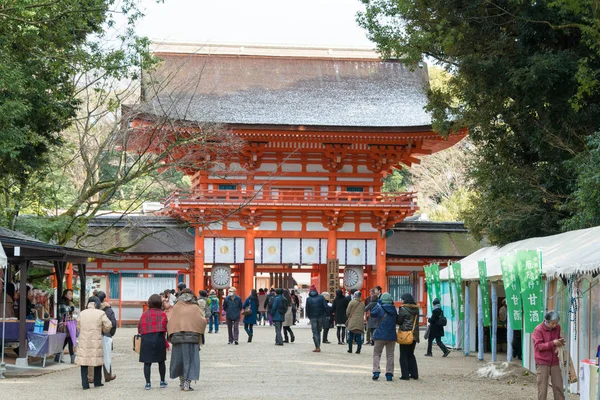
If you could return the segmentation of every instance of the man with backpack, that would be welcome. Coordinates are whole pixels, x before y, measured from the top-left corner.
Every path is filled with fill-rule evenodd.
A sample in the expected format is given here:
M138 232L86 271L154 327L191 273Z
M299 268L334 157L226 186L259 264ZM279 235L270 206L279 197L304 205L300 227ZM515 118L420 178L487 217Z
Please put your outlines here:
M274 298L272 306L270 312L275 329L276 334L275 343L276 345L283 346L282 327L283 322L285 319L285 315L287 311L288 305L286 300L283 296L283 289L277 288L275 291L276 296Z
M275 289L271 288L268 295L266 296L265 303L264 303L267 313L269 319L269 323L271 327L273 324L272 316L272 312L271 312L275 296Z
M441 307L440 301L437 297L433 301L433 309L432 314L428 321L429 322L428 345L427 352L424 356L432 357L432 344L435 339L437 344L443 353L443 357L447 357L450 351L444 344L441 339L444 335L444 326L446 325L447 321L443 314Z
M216 294L216 292L214 289L210 291L208 300L207 301L207 308L209 311L209 334L213 332L213 324L215 333L218 333L220 320L220 308L219 299Z

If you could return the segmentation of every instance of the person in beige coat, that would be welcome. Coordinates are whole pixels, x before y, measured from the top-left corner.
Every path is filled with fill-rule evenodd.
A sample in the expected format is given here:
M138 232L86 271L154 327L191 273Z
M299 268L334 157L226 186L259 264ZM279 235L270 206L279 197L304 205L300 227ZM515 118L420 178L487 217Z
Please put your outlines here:
M354 341L356 340L357 346L356 354L360 355L363 341L365 305L362 299L362 294L360 291L356 291L353 296L353 298L348 305L346 312L348 337L347 344L348 342L348 353L352 353L352 346Z
M86 310L82 311L77 320L77 327L80 333L77 347L76 364L81 367L81 373L82 385L84 390L89 389L88 372L88 367L94 367L94 387L98 387L103 386L102 381L102 367L104 363L102 340L102 333L109 333L113 325L104 311L100 310L101 302L97 297L92 296L88 300Z

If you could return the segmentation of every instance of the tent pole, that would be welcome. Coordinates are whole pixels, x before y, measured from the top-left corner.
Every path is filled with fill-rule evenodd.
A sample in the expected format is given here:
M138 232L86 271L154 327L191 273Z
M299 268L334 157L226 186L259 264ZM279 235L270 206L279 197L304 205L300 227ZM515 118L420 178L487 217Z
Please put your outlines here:
M466 357L470 354L470 295L469 284L467 281L465 284L465 301L464 308L465 306L465 311L464 315L465 319L463 326L464 338L464 348L463 352Z
M7 274L8 270L5 265L5 267L3 270L3 279L4 283L3 296L3 306L2 337L2 346L0 351L2 352L1 360L0 365L0 379L5 379L4 372L6 370L5 365L4 359L5 337L6 310L7 296L7 279L8 281Z
M497 303L496 284L492 282L491 286L492 306L492 319L491 340L492 358L492 362L496 362L497 354L497 313L498 315Z
M569 277L567 282L568 286L568 296L567 314L567 328L566 351L566 368L562 371L563 375L564 391L565 398L568 398L569 384L568 380L569 362L570 358L571 336L571 309L573 290L573 281L571 277Z
M510 320L511 320L510 315L509 315L506 322L507 322L507 361L511 363L513 356L513 349L512 344L514 337L514 333Z
M483 317L483 304L482 295L481 284L477 284L478 290L478 360L482 361L484 358L484 339L483 337L484 333L483 322L484 324Z

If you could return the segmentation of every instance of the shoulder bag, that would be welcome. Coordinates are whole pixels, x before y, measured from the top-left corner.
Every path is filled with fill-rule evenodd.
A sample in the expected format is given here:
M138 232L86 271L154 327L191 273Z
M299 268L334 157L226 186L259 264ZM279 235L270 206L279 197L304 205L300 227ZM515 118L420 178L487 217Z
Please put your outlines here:
M398 330L397 335L397 343L401 344L402 345L409 345L413 343L414 341L414 331L418 317L419 316L415 316L412 329L410 331L406 331Z

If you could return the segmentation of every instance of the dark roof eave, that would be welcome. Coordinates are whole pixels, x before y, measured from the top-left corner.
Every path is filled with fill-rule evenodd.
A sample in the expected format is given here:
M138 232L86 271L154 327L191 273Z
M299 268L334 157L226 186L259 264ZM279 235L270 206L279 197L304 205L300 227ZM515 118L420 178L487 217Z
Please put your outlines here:
M81 259L96 258L103 258L117 261L122 259L122 257L106 254L77 249L69 248L57 245L50 244L42 242L35 242L2 236L0 236L0 243L10 245L14 247L18 246L21 247L35 250L46 251L59 255L68 256L65 261L69 261L70 257ZM14 257L15 258L28 259L24 256ZM44 259L44 257L40 256L33 259ZM55 257L47 257L53 259Z

